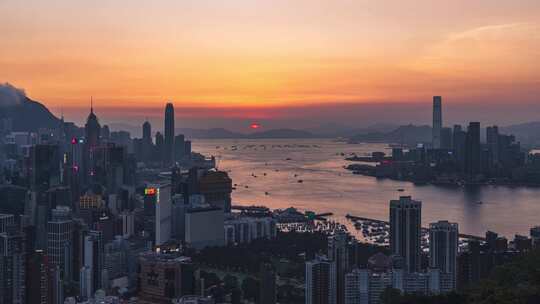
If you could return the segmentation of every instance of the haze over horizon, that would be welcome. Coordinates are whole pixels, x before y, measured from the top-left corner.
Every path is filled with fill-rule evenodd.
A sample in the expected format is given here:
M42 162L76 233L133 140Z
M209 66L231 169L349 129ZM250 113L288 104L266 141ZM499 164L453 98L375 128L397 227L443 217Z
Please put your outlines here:
M57 115L63 111L67 119L81 124L87 116L90 96L94 96L96 112L104 123L119 122L139 125L147 116L159 129L165 101L174 101L178 127L224 127L237 131L247 131L251 121L260 122L264 128L309 128L332 122L358 127L376 123L429 124L432 95L443 95L445 124L462 123L473 120L504 125L537 120L540 115L540 16L540 2L531 0L507 2L479 1L455 1L444 3L423 0L402 2L388 1L255 1L235 0L219 3L212 1L133 1L128 5L113 1L82 3L63 0L47 1L6 1L0 2L1 31L4 37L0 40L0 83L8 82L26 91L30 98L42 102Z

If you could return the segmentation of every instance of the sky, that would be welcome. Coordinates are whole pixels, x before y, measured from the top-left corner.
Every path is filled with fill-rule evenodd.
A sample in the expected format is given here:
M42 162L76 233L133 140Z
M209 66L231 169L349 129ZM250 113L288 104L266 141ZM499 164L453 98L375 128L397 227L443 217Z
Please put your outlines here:
M97 114L103 120L138 124L146 117L157 122L161 119L166 101L173 101L179 126L189 127L216 127L247 128L252 121L262 122L263 127L309 127L325 122L335 122L351 125L364 125L379 122L430 122L431 96L442 94L447 121L462 122L476 118L504 124L536 120L540 113L540 0L455 0L451 1L415 0L278 0L268 1L246 0L162 0L146 1L0 0L0 83L8 82L26 92L30 98L41 101L55 113L65 112L66 118L81 122L87 114L90 97L93 96Z

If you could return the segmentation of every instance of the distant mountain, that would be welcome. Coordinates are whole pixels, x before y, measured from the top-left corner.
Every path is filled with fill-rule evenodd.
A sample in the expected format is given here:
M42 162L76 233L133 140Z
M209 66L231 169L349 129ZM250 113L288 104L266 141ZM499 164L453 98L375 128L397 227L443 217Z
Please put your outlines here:
M272 130L257 132L246 135L247 138L260 139L284 138L312 138L317 136L307 131L291 129L276 129Z
M388 132L393 130L399 127L399 125L382 123L370 125L366 127L361 128L343 125L336 123L327 123L321 125L317 127L307 129L307 131L314 134L319 137L351 137L356 135L363 134L383 132Z
M512 125L500 128L500 133L512 135L515 135L517 140L518 141L527 146L538 147L540 146L540 121L534 121L536 122L531 122L519 124Z
M40 128L55 128L59 126L60 120L51 113L45 106L38 102L32 100L27 97L23 97L21 102L16 104L4 105L0 107L0 118L12 118L12 126L14 131L36 131Z
M241 138L245 137L245 134L233 132L223 128L201 129L183 128L174 130L176 134L184 134L186 138L212 139L220 139L237 138Z
M401 126L389 132L373 132L362 134L358 134L354 136L350 137L350 140L356 142L378 142L399 143L409 145L414 145L418 143L424 143L431 142L432 132L431 127L426 125L423 126L407 125L405 126Z

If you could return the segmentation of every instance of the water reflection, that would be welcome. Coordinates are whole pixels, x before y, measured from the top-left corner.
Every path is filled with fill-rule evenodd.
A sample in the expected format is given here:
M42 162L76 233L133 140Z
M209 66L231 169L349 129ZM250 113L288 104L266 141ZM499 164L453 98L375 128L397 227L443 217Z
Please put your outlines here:
M220 169L229 170L234 183L238 184L237 190L233 192L233 202L239 205L261 204L273 208L284 208L292 206L317 212L333 212L339 217L349 214L384 220L388 219L388 201L402 195L409 195L423 201L423 225L442 219L458 222L463 233L482 235L489 229L511 237L516 233L526 234L531 226L540 225L539 188L527 188L494 186L445 187L428 185L419 186L409 183L354 175L342 168L349 162L344 161L342 155L349 155L353 153L364 155L373 151L390 151L388 146L381 144L368 144L350 145L329 140L194 140L194 149L200 152L218 156Z

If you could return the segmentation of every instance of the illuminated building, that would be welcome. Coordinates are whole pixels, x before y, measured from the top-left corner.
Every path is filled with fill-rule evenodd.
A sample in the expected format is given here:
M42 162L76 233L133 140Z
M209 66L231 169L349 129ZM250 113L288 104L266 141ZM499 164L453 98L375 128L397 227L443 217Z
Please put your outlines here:
M146 187L144 194L144 207L145 215L152 225L153 226L147 226L154 237L154 245L158 246L166 242L171 238L172 226L172 221L171 184L151 184Z

